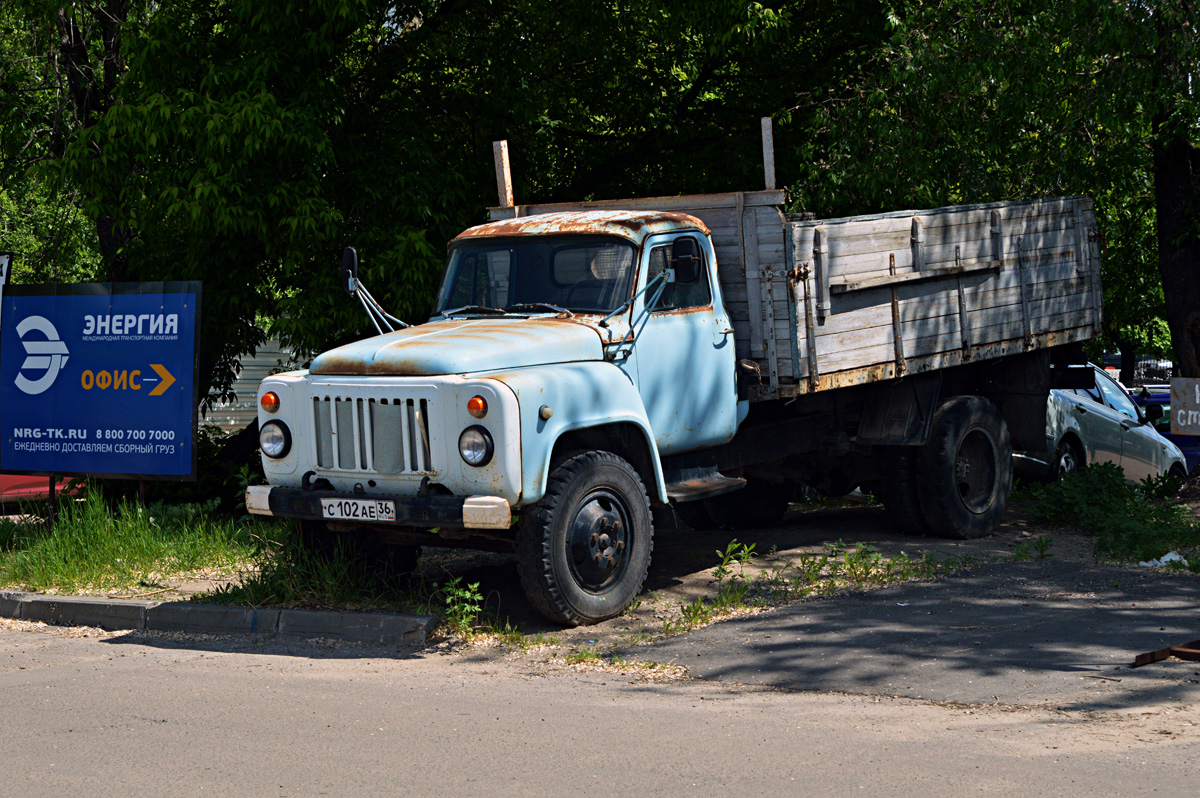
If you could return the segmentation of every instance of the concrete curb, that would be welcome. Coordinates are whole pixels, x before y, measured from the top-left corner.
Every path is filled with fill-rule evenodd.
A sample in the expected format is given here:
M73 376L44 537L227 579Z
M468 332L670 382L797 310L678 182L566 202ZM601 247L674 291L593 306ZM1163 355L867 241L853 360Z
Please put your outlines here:
M124 600L0 591L0 617L43 622L55 625L95 626L109 631L138 630L208 634L234 634L276 636L292 638L324 638L378 645L422 643L439 622L436 617L427 615L291 609L259 609L178 601L168 602Z

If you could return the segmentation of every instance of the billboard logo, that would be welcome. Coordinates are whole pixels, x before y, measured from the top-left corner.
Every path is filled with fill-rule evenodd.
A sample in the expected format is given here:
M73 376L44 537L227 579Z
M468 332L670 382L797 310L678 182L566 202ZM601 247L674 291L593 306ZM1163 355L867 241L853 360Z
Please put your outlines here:
M18 389L29 395L41 394L52 386L68 358L68 350L53 324L46 318L39 316L28 316L16 326L16 330L22 341L27 356L14 381ZM32 340L25 337L32 331L40 332L46 340ZM29 379L23 373L27 371L42 372L36 379Z

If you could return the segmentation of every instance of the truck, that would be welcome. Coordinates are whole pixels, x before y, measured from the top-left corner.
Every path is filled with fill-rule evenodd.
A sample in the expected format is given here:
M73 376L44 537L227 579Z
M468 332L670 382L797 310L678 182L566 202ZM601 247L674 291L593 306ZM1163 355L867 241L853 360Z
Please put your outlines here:
M541 615L564 625L592 624L620 614L638 594L648 573L656 530L776 523L800 486L837 496L861 487L879 497L896 526L912 534L965 538L990 534L1003 519L1012 488L1012 451L1045 448L1047 392L1079 378L1083 342L1099 333L1101 322L1100 250L1092 202L1079 196L823 219L785 212L782 190L518 206L500 178L502 203L450 242L444 279L429 321L406 327L384 312L357 278L357 255L348 248L343 264L344 288L364 303L380 334L323 352L305 369L269 376L258 389L260 442L267 484L246 489L251 513L298 519L306 546L353 545L381 569L410 570L422 545L513 552L523 589Z

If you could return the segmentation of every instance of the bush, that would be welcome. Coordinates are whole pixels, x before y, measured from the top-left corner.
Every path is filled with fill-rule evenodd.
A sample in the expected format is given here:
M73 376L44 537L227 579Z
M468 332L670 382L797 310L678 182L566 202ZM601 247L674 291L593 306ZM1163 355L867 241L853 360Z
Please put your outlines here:
M1121 468L1111 463L1094 464L1058 483L1035 489L1034 518L1044 523L1074 527L1095 536L1097 550L1119 559L1146 560L1156 558L1174 549L1194 547L1200 544L1200 531L1190 508L1171 501L1180 483L1177 477L1148 478L1139 486L1127 485Z

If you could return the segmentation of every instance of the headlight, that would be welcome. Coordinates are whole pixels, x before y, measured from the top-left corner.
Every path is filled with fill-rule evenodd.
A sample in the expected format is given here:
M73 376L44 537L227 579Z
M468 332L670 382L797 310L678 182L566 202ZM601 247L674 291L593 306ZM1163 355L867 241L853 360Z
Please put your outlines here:
M291 435L286 425L280 421L269 421L260 428L259 436L260 448L265 455L274 459L278 459L287 455L291 446Z
M489 432L483 426L475 425L464 430L460 436L459 443L460 454L464 461L470 465L480 467L487 465L492 459L494 452L494 442Z

